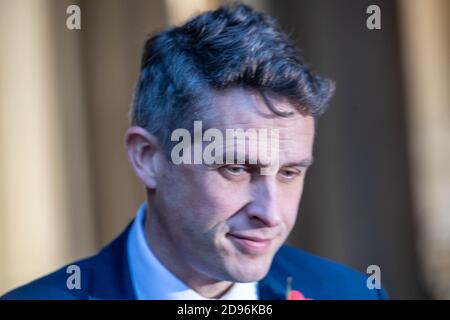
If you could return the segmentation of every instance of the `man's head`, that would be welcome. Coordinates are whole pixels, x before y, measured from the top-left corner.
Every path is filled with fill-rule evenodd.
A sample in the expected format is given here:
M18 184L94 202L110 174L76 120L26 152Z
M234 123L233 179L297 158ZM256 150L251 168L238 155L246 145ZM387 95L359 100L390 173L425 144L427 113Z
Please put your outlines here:
M140 76L137 84L131 116L133 127L128 130L126 140L129 158L134 170L147 189L149 210L146 226L151 247L162 261L177 275L191 285L219 280L243 282L260 280L267 273L274 254L286 239L295 223L306 170L312 159L315 119L323 113L334 89L332 83L313 74L304 63L300 55L274 20L243 5L232 5L199 15L182 26L170 28L149 39L145 45ZM224 132L228 129L277 129L278 150L275 175L260 175L261 163L212 165L204 163L175 165L170 158L172 147L171 134L175 129L184 128L192 132L194 120L200 120L209 128L215 128Z

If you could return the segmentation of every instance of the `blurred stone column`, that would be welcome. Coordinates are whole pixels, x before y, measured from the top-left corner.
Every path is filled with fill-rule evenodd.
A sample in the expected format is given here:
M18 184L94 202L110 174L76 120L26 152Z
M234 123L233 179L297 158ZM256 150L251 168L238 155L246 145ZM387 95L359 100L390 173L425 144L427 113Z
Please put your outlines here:
M86 155L86 140L84 124L82 80L80 70L80 56L77 34L68 32L66 28L66 7L69 1L1 1L0 6L0 148L1 152L0 163L0 293L45 274L61 266L69 260L91 252L94 244L89 182L89 168Z
M450 299L450 108L450 2L446 0L401 0L400 5L401 31L403 43L403 52L408 108L408 129L411 136L410 145L413 172L414 198L420 234L420 254L425 267L427 282L436 298Z
M168 23L173 24L178 24L182 23L194 15L202 12L208 10L214 9L218 6L219 2L218 0L198 0L194 1L176 0L165 0L165 4L167 12L167 17Z

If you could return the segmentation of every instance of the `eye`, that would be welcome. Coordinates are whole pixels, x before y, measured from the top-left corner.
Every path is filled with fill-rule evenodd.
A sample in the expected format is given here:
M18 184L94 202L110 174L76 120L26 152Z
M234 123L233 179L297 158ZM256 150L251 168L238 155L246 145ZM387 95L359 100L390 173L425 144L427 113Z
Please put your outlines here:
M226 179L231 181L238 182L248 181L251 177L251 173L248 167L244 165L227 165L219 168L219 171L222 176Z
M279 174L283 180L289 181L294 179L301 175L303 173L299 170L291 169L283 169L279 171Z
M227 172L225 173L228 173L234 176L240 176L244 174L248 173L246 167L241 165L228 165L230 166L225 166L221 168Z

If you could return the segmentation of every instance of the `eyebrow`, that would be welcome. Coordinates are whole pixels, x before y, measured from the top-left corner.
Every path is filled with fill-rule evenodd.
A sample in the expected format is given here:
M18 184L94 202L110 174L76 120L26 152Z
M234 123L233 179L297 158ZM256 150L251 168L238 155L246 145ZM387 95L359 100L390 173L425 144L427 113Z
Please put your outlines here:
M299 167L303 167L307 168L311 166L314 162L314 159L312 158L308 158L304 159L299 162L290 162L282 166L285 167L295 167L295 166Z
M244 163L242 164L253 166L268 167L269 165L261 163L259 159L258 158L255 162L253 158L253 163L250 163L250 159L248 154L241 154L236 152L236 149L234 153L230 155L233 156L233 160L234 160L233 164L238 164L238 157L244 159ZM314 160L312 157L308 157L298 162L289 162L280 166L281 167L301 167L306 168L310 167L313 164ZM226 157L227 153L222 153L221 155L223 160L223 164L227 164L226 161Z

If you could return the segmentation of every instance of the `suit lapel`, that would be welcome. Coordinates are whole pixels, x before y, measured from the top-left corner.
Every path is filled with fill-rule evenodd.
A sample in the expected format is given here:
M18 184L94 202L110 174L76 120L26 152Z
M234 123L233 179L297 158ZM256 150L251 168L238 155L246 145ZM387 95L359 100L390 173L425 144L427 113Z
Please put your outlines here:
M262 280L258 282L258 291L260 300L286 300L285 294L286 290L285 282L283 281L284 277L282 272L276 268L272 267L267 275Z
M258 287L259 299L262 300L285 300L285 293L280 291L269 283L267 283L262 280L258 283Z
M131 222L123 233L115 240L100 252L95 260L95 265L89 273L90 276L88 298L90 300L101 300L105 299L112 300L132 300L136 299L132 283L128 264L127 245L128 236L131 226Z

